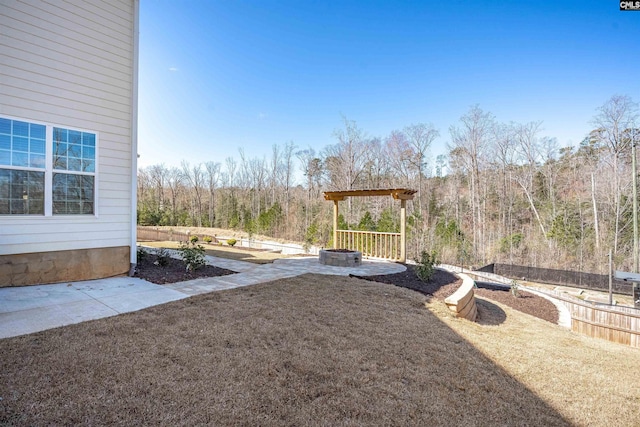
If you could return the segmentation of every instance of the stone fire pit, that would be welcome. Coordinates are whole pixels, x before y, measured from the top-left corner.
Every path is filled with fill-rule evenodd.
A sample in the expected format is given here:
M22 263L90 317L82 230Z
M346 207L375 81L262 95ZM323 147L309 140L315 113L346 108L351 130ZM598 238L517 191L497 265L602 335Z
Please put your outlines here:
M319 251L319 262L324 265L344 267L355 267L361 265L362 257L362 252L344 249L324 249Z

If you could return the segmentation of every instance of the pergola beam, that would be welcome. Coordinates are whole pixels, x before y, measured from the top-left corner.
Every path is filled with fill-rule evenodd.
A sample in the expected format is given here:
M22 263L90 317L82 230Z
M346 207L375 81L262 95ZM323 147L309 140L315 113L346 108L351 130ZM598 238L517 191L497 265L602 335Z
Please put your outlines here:
M362 190L329 191L324 192L324 196L325 200L334 200L343 201L347 197L385 196L391 196L397 200L412 200L417 191L409 189L400 188L398 189L384 189Z

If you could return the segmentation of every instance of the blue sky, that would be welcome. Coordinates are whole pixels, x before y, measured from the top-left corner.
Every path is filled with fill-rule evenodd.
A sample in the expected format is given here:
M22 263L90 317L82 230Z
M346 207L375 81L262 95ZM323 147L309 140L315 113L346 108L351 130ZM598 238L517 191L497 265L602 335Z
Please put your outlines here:
M194 163L213 161L224 164L227 157L239 158L238 149L242 148L248 157L270 157L273 145L291 141L301 149L311 147L317 150L336 142L332 132L342 126L342 116L354 121L371 137L385 137L393 130L418 122L432 122L442 135L433 144L431 157L445 153L451 127L475 104L493 113L500 122L544 121L541 136L556 137L560 145L577 145L588 132L596 109L614 94L628 95L640 102L640 12L620 12L617 0L509 1L235 1L221 0L199 1L152 0L140 2L139 167L157 164L179 166L182 159Z

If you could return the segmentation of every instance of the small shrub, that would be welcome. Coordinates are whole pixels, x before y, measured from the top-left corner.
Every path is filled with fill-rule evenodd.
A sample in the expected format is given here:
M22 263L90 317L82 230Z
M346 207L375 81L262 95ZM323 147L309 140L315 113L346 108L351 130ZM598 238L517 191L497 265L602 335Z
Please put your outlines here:
M434 273L435 269L435 265L439 263L437 260L437 254L434 250L430 253L426 251L422 251L421 255L421 259L418 265L416 273L419 279L424 282L428 282L432 277Z
M159 248L156 253L157 257L157 264L163 267L168 265L170 260L170 255L169 251L165 248Z
M144 248L140 247L138 247L137 250L137 262L138 264L142 262L146 257L148 254L148 253Z
M228 239L226 242L228 245L233 247L237 242L237 240L232 238L233 239Z
M193 244L197 243L199 239L197 235L193 235L189 237L189 242Z
M186 270L189 272L194 271L199 268L205 265L205 250L203 246L196 244L197 240L195 242L191 241L187 243L181 242L178 250L180 254L182 259L186 265Z
M516 280L512 280L510 286L510 288L512 295L516 298L520 297L519 296L519 284Z
M208 244L212 242L212 240L213 240L211 236L204 236L203 239L204 242Z

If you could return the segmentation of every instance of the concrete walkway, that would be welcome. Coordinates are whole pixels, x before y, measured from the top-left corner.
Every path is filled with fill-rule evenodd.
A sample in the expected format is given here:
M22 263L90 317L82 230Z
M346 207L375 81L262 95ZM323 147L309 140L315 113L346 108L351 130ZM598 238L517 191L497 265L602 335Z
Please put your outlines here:
M405 267L399 264L383 261L364 261L360 267L349 268L327 266L319 264L317 257L303 257L280 259L271 264L259 264L207 256L207 264L239 272L231 275L198 279L166 285L158 285L136 278L122 277L61 284L0 288L0 339L27 334L57 327L134 311L204 293L252 285L309 273L346 276L351 274L364 276L368 275L391 274L404 271Z

